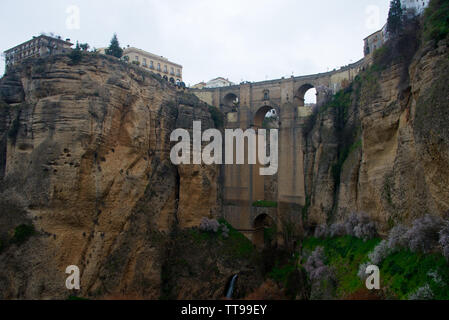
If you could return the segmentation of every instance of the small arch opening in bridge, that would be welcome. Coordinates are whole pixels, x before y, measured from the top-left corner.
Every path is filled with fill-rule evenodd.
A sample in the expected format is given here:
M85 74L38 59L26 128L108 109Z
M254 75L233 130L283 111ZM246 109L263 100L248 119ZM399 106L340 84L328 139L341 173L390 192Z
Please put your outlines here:
M239 100L238 96L232 93L230 93L226 95L223 100L223 104L224 106L232 109L237 112L237 108L239 107Z
M295 97L295 102L296 100L297 105L303 107L303 106L314 107L317 105L317 91L316 89L313 85L309 84L305 84L299 88Z
M262 106L256 113L254 117L254 127L259 129L263 128L268 129L278 128L277 127L278 114L276 110L270 106Z
M254 224L254 228L255 232L254 233L253 242L257 248L263 248L267 245L269 246L274 240L276 231L274 220L267 214L261 214L255 219Z

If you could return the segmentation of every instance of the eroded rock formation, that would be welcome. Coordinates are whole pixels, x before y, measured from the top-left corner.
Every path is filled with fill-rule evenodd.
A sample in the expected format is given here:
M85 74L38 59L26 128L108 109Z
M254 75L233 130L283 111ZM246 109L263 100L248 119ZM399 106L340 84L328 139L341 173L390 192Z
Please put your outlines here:
M433 42L418 50L409 67L397 62L380 70L372 68L363 72L346 93L348 100L337 108L333 106L319 113L315 125L307 137L306 164L306 187L310 202L308 221L311 225L343 220L352 212L366 211L381 226L381 231L385 231L400 222L407 223L428 213L441 216L449 211L449 136L447 126L449 93L447 89L449 65L447 43L442 40L435 49ZM345 99L341 97L340 103Z
M117 295L159 299L161 287L161 268L169 240L168 234L175 228L198 226L203 216L216 217L219 204L218 168L213 166L187 166L175 167L170 160L170 134L176 128L191 128L193 120L200 120L204 129L213 127L214 123L206 105L190 95L180 92L156 76L108 57L97 55L85 55L79 64L74 65L69 57L56 57L45 60L34 60L9 72L0 82L1 111L0 124L0 211L0 235L5 247L15 228L22 223L33 223L37 235L20 246L9 244L0 255L0 298L65 298L65 267L76 264L81 270L82 294Z

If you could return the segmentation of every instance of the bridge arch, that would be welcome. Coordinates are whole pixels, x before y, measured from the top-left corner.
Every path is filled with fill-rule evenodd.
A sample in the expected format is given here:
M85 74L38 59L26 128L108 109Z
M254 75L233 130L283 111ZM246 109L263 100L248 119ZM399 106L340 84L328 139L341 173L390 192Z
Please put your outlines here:
M306 95L309 91L314 90L315 98L315 105L317 102L317 95L316 86L310 83L306 83L299 87L298 90L297 90L294 98L297 105L300 106L305 106L306 104Z
M238 95L234 93L229 93L225 95L222 100L222 106L227 108L234 109L238 108L240 102L239 99Z
M253 122L252 124L254 128L258 129L263 128L264 121L267 116L278 116L280 112L279 108L271 106L272 105L268 103L264 105L259 107L255 112L253 118Z

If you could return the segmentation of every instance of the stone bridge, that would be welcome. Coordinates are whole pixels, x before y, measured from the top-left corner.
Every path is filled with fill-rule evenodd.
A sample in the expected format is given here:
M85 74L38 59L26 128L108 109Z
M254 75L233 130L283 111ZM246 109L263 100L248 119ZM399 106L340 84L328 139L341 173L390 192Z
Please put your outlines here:
M275 224L279 229L287 220L301 221L299 216L306 201L304 178L304 146L303 129L306 118L312 114L312 107L305 105L305 94L310 88L315 88L317 92L317 106L339 90L349 85L364 66L363 59L354 64L326 73L252 83L244 83L234 86L209 89L195 89L189 90L203 101L220 109L225 115L225 129L240 129L245 130L249 128L257 129L262 127L266 114L274 109L280 119L274 126L279 128L279 165L278 174L274 176L259 176L260 165L224 165L224 195L224 216L231 224L258 245L263 246L263 232L266 227ZM264 208L254 204L260 200L278 204L276 208Z

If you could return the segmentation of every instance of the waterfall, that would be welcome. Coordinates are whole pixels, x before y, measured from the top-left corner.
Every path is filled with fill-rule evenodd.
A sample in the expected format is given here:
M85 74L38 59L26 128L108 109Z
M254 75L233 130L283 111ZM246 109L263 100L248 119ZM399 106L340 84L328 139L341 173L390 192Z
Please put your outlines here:
M234 291L235 283L238 277L238 274L234 275L230 283L226 296L227 297L225 298L232 299L233 291Z

